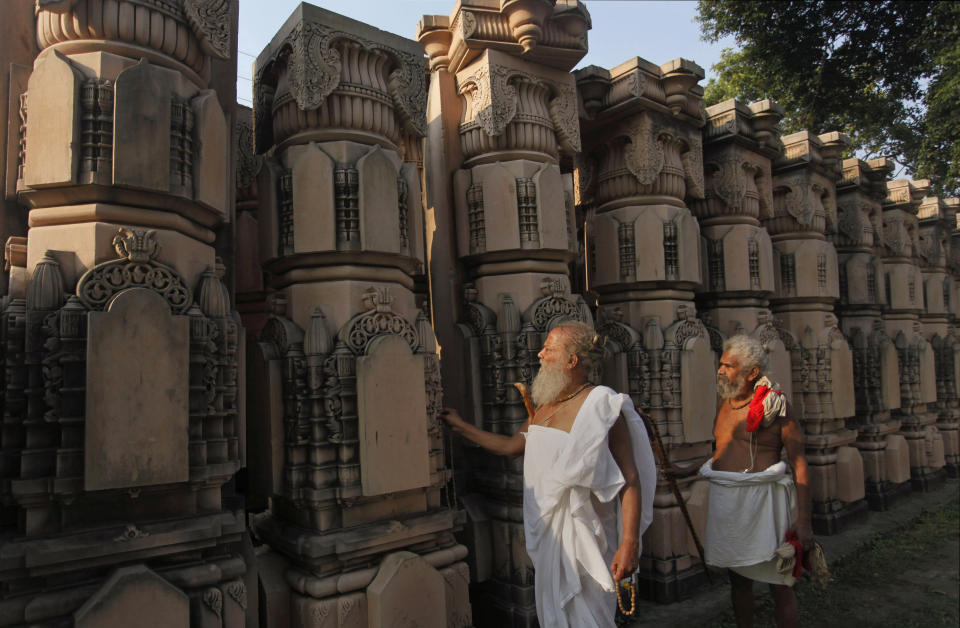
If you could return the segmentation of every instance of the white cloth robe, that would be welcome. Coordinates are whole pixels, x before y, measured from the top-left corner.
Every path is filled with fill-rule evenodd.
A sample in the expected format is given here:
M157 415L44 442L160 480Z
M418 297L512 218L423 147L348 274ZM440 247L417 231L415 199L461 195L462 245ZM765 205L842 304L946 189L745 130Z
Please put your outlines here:
M538 616L544 628L582 628L614 626L615 586L608 566L619 544L618 531L619 493L626 483L608 445L608 432L622 412L629 428L641 489L641 508L638 540L652 520L657 473L646 429L629 396L617 393L603 385L591 390L580 410L569 433L554 428L532 425L527 433L524 466L524 525L527 550L535 569L535 591Z
M700 474L711 481L705 540L705 560L710 565L730 568L748 578L774 584L791 584L793 579L786 579L776 571L776 550L784 542L786 534L796 517L796 496L794 483L785 462L779 461L762 471L753 473L718 471L713 469L711 459L701 466Z

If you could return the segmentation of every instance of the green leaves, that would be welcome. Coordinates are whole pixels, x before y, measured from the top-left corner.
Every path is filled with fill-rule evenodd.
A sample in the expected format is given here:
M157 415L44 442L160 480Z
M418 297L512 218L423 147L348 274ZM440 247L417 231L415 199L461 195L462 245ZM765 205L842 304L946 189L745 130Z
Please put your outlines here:
M819 133L838 129L852 136L852 150L865 152L872 156L887 155L906 165L914 176L933 178L934 193L951 196L960 193L960 122L954 112L960 111L960 3L911 0L878 0L870 3L834 0L765 2L754 0L700 0L698 20L705 40L715 41L724 36L734 36L741 49L724 51L719 62L713 68L719 77L708 82L704 96L708 105L733 97L748 102L768 97L776 100L788 111L781 128L786 132L806 129Z

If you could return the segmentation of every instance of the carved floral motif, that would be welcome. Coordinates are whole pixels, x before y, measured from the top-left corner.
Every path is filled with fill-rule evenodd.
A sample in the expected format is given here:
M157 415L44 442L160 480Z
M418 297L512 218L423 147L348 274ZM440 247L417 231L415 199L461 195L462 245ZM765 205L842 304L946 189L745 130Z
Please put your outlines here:
M393 299L385 288L370 288L364 295L364 303L367 311L352 318L341 330L338 336L343 343L356 354L361 355L366 353L371 342L379 336L387 334L400 335L408 344L412 352L418 352L420 344L416 330L407 320L392 311L390 305Z
M266 143L271 112L267 88L263 84L268 70L276 63L286 60L290 92L301 110L314 110L320 107L326 99L340 84L342 61L341 55L334 45L337 41L350 41L369 51L379 51L391 59L395 67L387 78L388 88L394 106L408 132L419 137L426 135L426 59L387 45L369 40L354 34L334 29L321 22L308 22L298 23L274 54L257 73L254 81L257 152L261 153L269 147L260 145Z
M159 251L159 243L155 240L155 230L142 230L121 228L114 240L114 247L121 259L102 263L87 271L80 279L77 286L77 295L86 307L92 310L102 310L114 294L131 287L143 287L156 292L166 300L175 314L184 313L192 302L192 296L184 281L174 269L155 261Z
M624 156L627 167L641 185L650 185L656 180L664 166L665 158L660 138L660 130L655 124L649 113L643 112L631 120L626 130L629 141L624 148Z
M211 55L225 60L231 57L231 0L183 0L183 9L191 28L202 44L204 51Z

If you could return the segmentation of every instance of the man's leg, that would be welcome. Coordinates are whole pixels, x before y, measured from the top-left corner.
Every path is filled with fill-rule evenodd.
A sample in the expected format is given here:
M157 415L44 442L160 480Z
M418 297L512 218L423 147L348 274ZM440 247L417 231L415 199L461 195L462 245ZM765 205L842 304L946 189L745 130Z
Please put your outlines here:
M731 598L737 625L740 628L752 628L754 615L754 605L753 580L742 576L732 570L728 570L731 586Z
M796 628L798 625L798 608L795 594L792 586L780 585L775 585L771 584L770 589L775 605L775 615L778 628Z

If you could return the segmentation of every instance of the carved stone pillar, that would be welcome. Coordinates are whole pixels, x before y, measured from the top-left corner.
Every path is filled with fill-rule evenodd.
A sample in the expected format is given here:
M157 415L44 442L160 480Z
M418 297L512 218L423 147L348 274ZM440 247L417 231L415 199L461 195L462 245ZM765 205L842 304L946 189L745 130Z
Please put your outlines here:
M291 625L317 625L333 608L356 623L376 625L383 606L369 598L374 582L379 596L409 585L414 572L389 568L393 557L410 551L433 582L445 582L438 570L458 565L467 552L452 536L459 523L439 420L441 385L434 333L415 296L415 276L422 272L425 246L418 165L424 128L425 70L422 45L304 3L298 7L257 59L254 74L254 149L264 159L257 178L259 255L273 291L272 313L261 331L249 368L256 371L258 412L251 430L251 443L256 442L257 492L268 492L272 509L255 525L259 536L282 558L263 563L282 574L290 601ZM469 602L461 597L450 609L440 600L427 601L437 617L470 622ZM406 600L413 617L418 617L417 600Z
M269 315L267 304L269 285L265 284L259 248L258 179L264 161L263 157L253 152L253 114L250 108L237 104L235 111L236 117L233 128L235 179L236 188L235 205L235 232L237 256L236 263L236 292L237 308L250 341L256 340Z
M218 588L248 572L240 547L245 521L232 488L225 487L242 465L243 399L238 381L244 339L218 257L216 231L231 221L230 129L234 99L237 2L222 1L63 0L36 3L34 37L40 48L20 101L20 151L22 156L14 184L20 203L30 208L27 240L11 242L11 276L26 296L5 303L4 449L0 483L5 509L15 511L17 543L0 543L7 592L0 615L9 623L97 625L102 606L120 604L128 610L112 623L136 625L146 600L165 600L150 607L162 619L200 611L202 591ZM114 586L126 577L144 580L143 587ZM56 604L46 593L57 586ZM19 446L7 448L12 433Z
M701 285L700 230L684 199L704 196L701 128L704 123L701 86L702 69L692 62L680 58L659 66L637 57L609 70L592 66L576 71L585 146L577 161L577 204L587 212L587 273L589 289L599 295L599 329L610 338L613 354L604 370L605 383L632 396L634 403L654 417L672 461L708 456L711 451L716 360L706 326L696 317L693 291ZM705 576L679 509L665 483L654 497L654 520L644 537L641 570L646 595L665 602L683 598ZM705 484L693 478L682 486L702 531Z
M863 462L860 452L853 446L858 432L845 424L855 416L853 354L833 312L839 293L839 277L836 250L825 234L833 234L838 226L835 186L841 170L840 155L848 140L838 132L816 136L804 131L783 137L784 153L773 165L773 215L763 222L773 241L776 291L771 301L771 307L791 340L793 384L792 406L803 425L813 504L813 524L817 534L833 534L849 521L866 515Z
M901 434L906 438L910 453L911 479L915 489L926 490L931 482L942 478L944 462L943 438L935 426L937 419L937 387L934 349L923 335L919 316L924 310L924 282L920 267L918 209L929 187L929 181L910 181L901 179L887 183L887 195L883 203L883 267L887 301L883 316L886 332L893 340L898 352L901 404L895 415L901 422Z
M23 238L27 231L27 211L17 202L17 182L20 170L23 166L26 117L25 94L32 64L39 50L31 35L34 28L34 2L9 2L3 6L4 31L5 35L0 41L0 118L3 122L3 129L0 133L0 242L6 242L9 237ZM7 277L0 274L0 294L8 294Z
M580 149L576 94L570 70L585 53L589 15L579 2L555 3L542 0L521 0L498 3L460 1L451 16L425 16L417 33L430 58L431 82L428 112L427 203L436 227L430 264L435 320L443 331L444 367L453 376L445 382L448 399L454 400L469 421L498 433L513 434L527 417L513 381L531 382L540 365L536 354L553 325L562 318L592 319L584 300L571 295L568 266L578 252L573 206L561 169ZM533 572L525 549L522 520L522 460L506 461L465 445L457 463L468 470L458 487L467 511L477 625L530 626L536 624Z
M948 271L948 265L951 255L951 233L956 224L956 206L936 197L925 197L918 210L919 230L919 245L918 250L923 281L924 309L920 315L923 337L933 346L935 363L937 395L935 407L938 417L936 425L943 441L945 467L950 477L957 477L960 466L960 447L958 443L958 424L960 420L960 372L956 368L960 351L960 346L952 332L950 307L954 296L953 280Z
M761 340L770 356L771 378L779 382L788 398L792 398L792 381L788 345L794 344L790 334L778 329L768 308L775 285L772 247L769 235L759 222L774 216L770 162L782 152L777 125L784 110L774 102L766 100L747 105L732 99L707 108L707 123L704 129L704 162L705 198L692 202L691 208L700 223L707 274L698 293L698 301L715 339L723 339L739 333L749 334Z
M897 351L890 336L886 333L881 316L887 298L882 263L883 224L880 201L887 195L885 182L893 167L885 158L867 162L857 159L847 159L842 162L842 174L837 186L837 228L831 236L838 252L840 301L837 307L841 328L853 349L856 414L856 423L859 434L856 444L863 458L866 496L871 510L886 510L898 495L909 490L909 456L905 439L897 433L901 422L890 413L900 406L900 380Z

